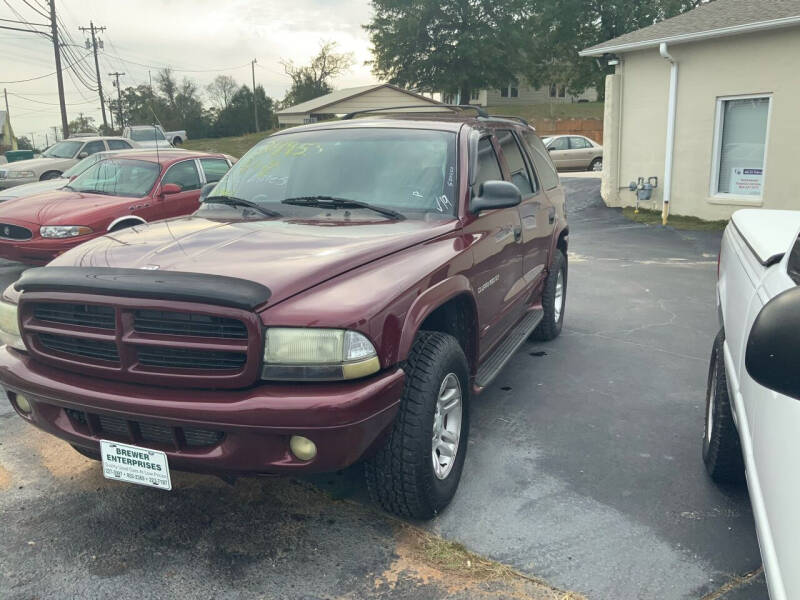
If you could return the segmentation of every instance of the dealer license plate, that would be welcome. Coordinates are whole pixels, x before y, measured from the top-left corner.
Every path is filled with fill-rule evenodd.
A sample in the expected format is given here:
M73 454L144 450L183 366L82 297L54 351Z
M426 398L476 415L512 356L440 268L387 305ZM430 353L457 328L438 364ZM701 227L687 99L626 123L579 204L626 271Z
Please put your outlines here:
M171 491L171 481L167 456L164 452L105 440L100 441L102 459L103 474L106 479L123 481Z

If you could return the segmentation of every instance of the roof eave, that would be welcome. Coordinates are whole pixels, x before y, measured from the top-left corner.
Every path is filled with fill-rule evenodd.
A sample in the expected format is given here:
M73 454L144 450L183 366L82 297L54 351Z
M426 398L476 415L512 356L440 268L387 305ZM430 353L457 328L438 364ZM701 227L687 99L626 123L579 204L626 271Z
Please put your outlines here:
M579 52L579 56L602 56L603 54L628 52L657 47L662 43L675 44L685 43L720 37L800 25L800 15L789 17L703 31L669 36L636 42L587 48Z

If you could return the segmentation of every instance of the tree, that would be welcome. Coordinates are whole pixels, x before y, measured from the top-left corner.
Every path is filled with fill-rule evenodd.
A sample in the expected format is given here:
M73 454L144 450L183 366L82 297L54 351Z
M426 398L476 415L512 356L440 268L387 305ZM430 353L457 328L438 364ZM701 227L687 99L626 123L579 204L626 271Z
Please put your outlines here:
M25 136L17 137L17 145L18 149L23 150L33 149L33 146L30 140Z
M170 105L174 105L178 85L170 68L163 68L157 75L157 81L160 92L166 97Z
M523 67L523 48L531 42L525 30L526 19L531 13L532 3L525 0L419 0L411 3L406 0L373 0L374 17L365 27L372 43L374 59L371 64L375 75L396 85L427 91L460 92L461 100L467 102L472 90L489 87L500 88L516 82Z
M80 114L78 118L75 119L68 124L69 130L72 133L96 133L97 130L94 124L95 120L93 117L87 116Z
M225 109L229 104L232 97L239 87L234 78L228 75L219 75L210 83L205 87L212 101L219 110Z
M331 80L350 69L354 61L352 53L342 53L336 52L336 42L327 41L321 44L318 54L311 61L310 65L297 67L291 60L284 59L280 61L286 73L292 80L292 84L283 101L283 106L292 106L332 92Z
M253 116L253 97L251 89L244 84L232 97L227 107L220 111L214 125L214 136L236 136L255 131ZM259 115L259 120L262 127L271 128L275 125L274 107L272 99L267 97L262 86L256 86L256 102Z
M596 87L602 98L605 75L613 72L613 67L609 67L606 60L578 56L579 51L694 8L708 0L606 0L602 2L588 2L584 0L534 0L532 13L527 20L527 28L531 33L526 50L525 66L521 72L530 83L536 86L543 86L555 83L567 86L570 93L577 95L589 87Z

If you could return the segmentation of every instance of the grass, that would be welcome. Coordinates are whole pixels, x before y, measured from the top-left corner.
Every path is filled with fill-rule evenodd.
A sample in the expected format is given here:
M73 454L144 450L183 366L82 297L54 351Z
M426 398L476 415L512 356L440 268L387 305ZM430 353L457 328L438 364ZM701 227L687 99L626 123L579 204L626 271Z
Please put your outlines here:
M551 103L527 105L523 104L508 104L488 106L486 111L492 114L519 116L531 121L546 119L560 119L569 118L586 119L590 118L597 119L603 119L604 113L604 102L588 102L586 103Z
M185 141L182 147L189 150L224 153L239 158L253 146L260 141L272 133L275 130L270 130L257 133L248 134L240 136L216 138L192 139Z
M668 225L676 229L682 230L703 231L720 231L724 229L728 222L727 220L707 221L696 217L673 214L668 217ZM652 210L640 208L638 213L635 213L634 207L623 207L623 215L627 218L633 221L649 225L662 225L661 211Z

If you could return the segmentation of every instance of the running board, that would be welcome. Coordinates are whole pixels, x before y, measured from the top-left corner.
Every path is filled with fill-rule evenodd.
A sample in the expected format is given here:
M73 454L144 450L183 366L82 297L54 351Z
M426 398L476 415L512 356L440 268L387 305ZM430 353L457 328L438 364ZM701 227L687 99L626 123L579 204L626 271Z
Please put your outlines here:
M481 365L476 375L475 383L478 387L485 388L491 383L514 354L533 332L543 317L543 309L530 310L517 325L508 334L506 338Z

